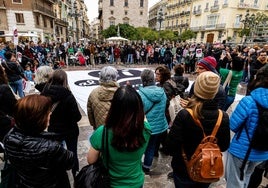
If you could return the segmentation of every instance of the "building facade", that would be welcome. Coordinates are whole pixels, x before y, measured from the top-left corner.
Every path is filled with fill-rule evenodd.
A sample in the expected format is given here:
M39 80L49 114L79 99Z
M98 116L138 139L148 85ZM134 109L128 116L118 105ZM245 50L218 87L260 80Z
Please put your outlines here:
M128 24L134 27L148 27L148 0L99 0L98 7L99 7L99 11L100 29L103 30L108 28L112 25L124 24Z
M162 0L164 1L161 1L152 6L149 10L149 15L148 24L149 28L159 31L160 30L165 30L165 22L164 22L167 12L167 0Z
M243 20L248 13L256 15L257 12L263 13L268 15L268 0L195 0L163 0L161 2L166 3L166 8L164 20L165 29L175 31L179 35L186 30L192 30L197 34L195 39L191 42L202 42L206 43L221 42L227 42L240 43L245 41L245 36L240 36L240 33L244 26ZM157 12L160 3L158 3L150 9L149 22L149 26L152 28L157 28L156 24L157 22ZM255 28L250 40L252 40L257 37L268 37L268 31L267 33L268 26L265 25L261 27Z
M68 41L71 39L74 41L79 41L79 38L89 35L89 26L88 19L86 13L86 7L83 0L0 0L0 35L2 39L10 40L13 36L12 34L15 27L18 32L19 39L25 41L29 40L38 41L49 42L54 41L63 42ZM70 26L75 26L74 30L70 30ZM76 3L76 10L75 8Z

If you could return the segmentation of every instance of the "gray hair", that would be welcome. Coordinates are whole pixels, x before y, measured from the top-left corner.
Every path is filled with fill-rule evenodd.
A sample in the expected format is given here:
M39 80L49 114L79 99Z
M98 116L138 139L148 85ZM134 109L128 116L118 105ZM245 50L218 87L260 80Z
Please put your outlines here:
M48 66L40 66L36 71L35 75L35 79L34 80L36 84L44 83L48 81L48 80L52 74L54 70L53 71L52 67Z
M99 78L99 82L102 83L107 83L113 81L117 81L118 73L118 72L114 67L110 66L105 66L107 67L103 67L100 72Z
M148 69L144 69L141 73L140 77L141 77L142 82L143 86L146 86L155 85L155 83L154 72L152 70Z

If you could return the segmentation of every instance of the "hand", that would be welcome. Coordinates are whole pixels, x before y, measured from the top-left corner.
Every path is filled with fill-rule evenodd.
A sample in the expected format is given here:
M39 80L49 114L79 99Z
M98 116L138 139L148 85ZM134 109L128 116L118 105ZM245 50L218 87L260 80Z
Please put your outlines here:
M189 101L182 98L180 98L180 104L184 109L186 107Z

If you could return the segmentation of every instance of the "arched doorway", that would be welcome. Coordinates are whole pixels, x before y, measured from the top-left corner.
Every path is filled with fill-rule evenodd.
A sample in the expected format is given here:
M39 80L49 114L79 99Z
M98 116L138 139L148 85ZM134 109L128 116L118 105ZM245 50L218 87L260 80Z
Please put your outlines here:
M205 42L209 43L213 43L214 39L214 34L213 33L209 33L207 36L207 41Z

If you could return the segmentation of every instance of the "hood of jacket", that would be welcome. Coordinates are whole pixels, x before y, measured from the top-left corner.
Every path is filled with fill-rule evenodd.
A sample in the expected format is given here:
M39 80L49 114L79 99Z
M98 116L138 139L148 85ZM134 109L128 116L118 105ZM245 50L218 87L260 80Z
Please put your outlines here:
M159 87L154 85L154 86L139 87L139 92L143 94L147 99L154 103L156 103L162 100L164 95L165 95L165 93L163 89L164 88Z
M262 106L262 107L267 108L268 108L268 88L256 88L258 89L254 89L250 94L250 95L254 100L256 102Z
M54 103L58 101L60 101L64 99L70 95L71 95L71 91L68 89L62 86L56 85L50 85L52 86L45 87L42 93L41 94L45 96L51 97L53 103Z
M98 99L101 101L111 101L115 92L119 87L119 84L116 82L109 82L107 83L101 83L100 88L99 86Z

